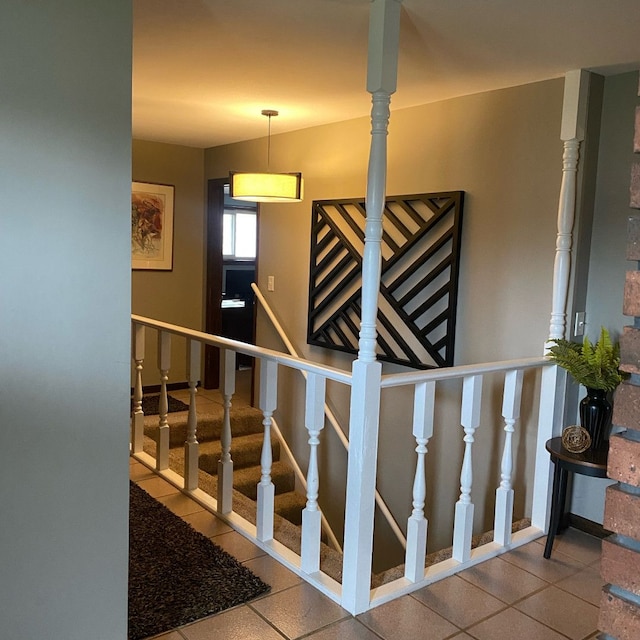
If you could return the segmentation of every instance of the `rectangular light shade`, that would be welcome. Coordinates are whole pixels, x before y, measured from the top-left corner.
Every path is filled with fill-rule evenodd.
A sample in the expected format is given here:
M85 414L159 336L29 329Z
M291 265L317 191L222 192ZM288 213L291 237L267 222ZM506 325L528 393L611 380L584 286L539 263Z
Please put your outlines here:
M301 173L258 173L230 172L230 196L234 199L256 202L300 202L303 197L303 182Z

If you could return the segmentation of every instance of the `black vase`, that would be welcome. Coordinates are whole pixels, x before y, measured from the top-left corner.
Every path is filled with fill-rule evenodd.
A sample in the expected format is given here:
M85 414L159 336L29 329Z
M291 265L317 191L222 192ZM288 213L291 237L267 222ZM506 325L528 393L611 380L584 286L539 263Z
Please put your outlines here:
M587 430L591 438L591 449L598 451L606 449L608 445L608 437L611 426L612 414L612 405L607 398L607 392L603 390L597 389L587 388L587 395L580 402L579 410L581 426Z

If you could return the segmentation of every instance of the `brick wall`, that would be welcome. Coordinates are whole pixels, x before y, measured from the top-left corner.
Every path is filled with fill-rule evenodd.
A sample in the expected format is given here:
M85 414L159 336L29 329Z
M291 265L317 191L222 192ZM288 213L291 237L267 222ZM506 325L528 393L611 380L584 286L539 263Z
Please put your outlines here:
M602 543L601 576L607 584L603 589L600 611L599 628L607 636L600 636L620 640L640 640L640 269L640 217L630 217L628 225L626 258L635 263L635 269L627 272L624 290L623 314L634 319L633 326L626 326L620 339L622 368L632 376L616 390L613 418L613 423L624 430L610 439L608 476L618 482L607 489L603 526L614 533ZM633 163L631 174L630 207L640 210L640 161ZM635 122L634 151L640 155L640 107L637 107Z

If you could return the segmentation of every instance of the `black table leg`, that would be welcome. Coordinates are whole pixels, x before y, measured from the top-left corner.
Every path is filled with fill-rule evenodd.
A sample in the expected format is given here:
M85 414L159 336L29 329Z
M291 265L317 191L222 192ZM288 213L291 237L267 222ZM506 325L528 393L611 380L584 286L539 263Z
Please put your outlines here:
M564 508L566 491L568 476L568 472L556 462L554 464L554 472L550 521L549 529L544 551L544 558L549 559L552 551L554 537L558 531L559 525Z

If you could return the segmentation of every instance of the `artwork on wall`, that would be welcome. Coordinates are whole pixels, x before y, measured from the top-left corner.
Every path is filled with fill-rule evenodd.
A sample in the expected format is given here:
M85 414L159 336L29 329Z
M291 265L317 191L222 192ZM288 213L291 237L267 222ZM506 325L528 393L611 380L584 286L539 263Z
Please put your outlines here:
M173 244L174 192L174 186L137 182L133 182L131 198L131 239L132 269L167 270L172 270Z
M386 197L383 217L381 286L379 298L377 355L379 359L416 368L453 366L461 232L464 191ZM314 200L312 211L310 282L307 343L357 354L361 304L361 278L365 231L365 199Z

